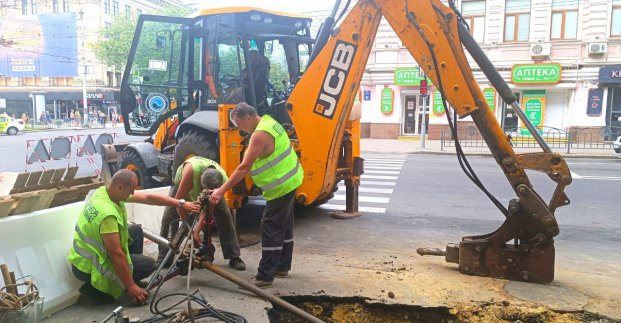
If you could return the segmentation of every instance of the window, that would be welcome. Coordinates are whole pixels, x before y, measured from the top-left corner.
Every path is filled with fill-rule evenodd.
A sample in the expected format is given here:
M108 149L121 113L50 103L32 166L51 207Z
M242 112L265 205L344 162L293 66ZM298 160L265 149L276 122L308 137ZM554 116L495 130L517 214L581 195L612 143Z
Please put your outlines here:
M104 13L106 14L110 14L110 0L104 0L103 5L104 9Z
M119 3L120 2L116 1L111 2L113 3L112 13L113 15L117 15L119 12Z
M53 13L58 13L59 11L59 1L57 0L52 0L52 7Z
M109 22L105 22L105 27L106 29L110 28L112 24Z
M506 0L505 25L505 30L504 41L507 42L528 41L529 36L530 14L530 0Z
M131 17L131 7L129 5L125 5L125 18L130 19Z
M69 0L63 0L63 12L69 12Z
M612 14L611 19L612 19L611 28L611 36L614 37L621 37L621 0L613 0Z
M22 0L22 13L23 15L27 15L28 13L28 1L26 0Z
M470 33L477 42L482 43L484 40L485 32L485 22L486 0L477 0L475 1L465 1L462 3L461 12L465 21L467 22L470 29Z
M37 5L36 0L31 0L31 12L32 14L36 14L37 12Z
M138 18L142 13L142 10L140 9L136 9L136 14Z
M578 2L571 0L552 0L551 40L570 39L577 39L578 8Z

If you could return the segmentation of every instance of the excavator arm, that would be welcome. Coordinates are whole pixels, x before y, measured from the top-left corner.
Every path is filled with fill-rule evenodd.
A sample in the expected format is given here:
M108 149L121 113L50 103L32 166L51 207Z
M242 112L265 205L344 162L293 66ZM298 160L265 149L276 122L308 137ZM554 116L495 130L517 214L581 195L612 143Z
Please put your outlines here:
M440 91L443 98L460 118L471 117L516 195L507 208L494 201L507 218L502 226L491 234L464 237L458 245L449 245L443 253L448 261L458 263L460 271L466 274L496 277L540 283L548 283L554 279L554 250L553 237L560 233L554 213L557 207L570 204L563 188L571 183L571 176L568 168L561 156L552 152L530 122L521 114L522 121L542 148L542 153L516 154L489 107L475 79L463 48L465 47L506 103L514 106L516 111L523 114L514 95L459 19L459 13L438 0L359 0L340 25L332 30L332 34L296 86L286 105L296 129L301 161L306 173L305 181L300 191L307 196L298 196L298 200L314 200L330 194L336 181L338 162L346 132L345 126L382 16L386 19L419 65ZM544 172L557 184L550 202L546 203L535 191L526 174L526 169ZM359 183L359 175L353 173L351 183ZM454 128L453 122L447 109L450 124ZM458 156L463 155L457 143Z

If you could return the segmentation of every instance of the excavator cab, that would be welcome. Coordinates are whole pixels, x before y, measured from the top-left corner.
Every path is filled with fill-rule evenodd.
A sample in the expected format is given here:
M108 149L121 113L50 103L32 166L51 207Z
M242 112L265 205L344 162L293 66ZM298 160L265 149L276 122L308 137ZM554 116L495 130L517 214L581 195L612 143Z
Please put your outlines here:
M284 108L284 103L289 94L292 84L301 74L307 63L313 42L310 34L311 18L245 7L233 7L204 10L195 18L182 18L144 15L140 16L121 85L121 107L125 129L128 134L152 136L159 151L175 142L177 127L186 119L199 111L217 111L219 104L234 104L245 101L256 107L260 114L270 114L280 121L286 123L288 116ZM207 128L217 124L217 120L201 120Z

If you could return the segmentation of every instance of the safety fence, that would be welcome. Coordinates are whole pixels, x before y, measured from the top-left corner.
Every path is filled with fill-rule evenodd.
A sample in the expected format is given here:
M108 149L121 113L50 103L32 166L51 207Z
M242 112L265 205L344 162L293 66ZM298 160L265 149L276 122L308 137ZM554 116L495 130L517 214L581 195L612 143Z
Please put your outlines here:
M35 121L37 122L30 121L24 124L26 129L42 130L47 129L72 129L95 128L112 128L123 125L119 122L108 121L93 119L85 123L83 120L59 119L54 119L47 122Z
M86 159L97 175L99 177L100 171L95 162L94 155L101 154L101 144L112 144L117 137L117 133L104 133L100 134L83 134L71 136L64 136L34 140L27 140L26 145L26 173L30 165L37 165L44 171L48 169L47 163L54 161L66 161L68 167L73 163L77 164L78 160L82 159ZM56 168L59 163L54 163Z
M549 147L564 151L569 154L572 150L577 149L613 149L613 141L619 136L621 136L621 127L613 127L607 126L596 132L591 128L583 128L573 129L569 131L557 128L549 127L545 127L538 129L540 134L544 139ZM509 139L513 148L537 148L540 146L526 128L522 128L505 130L505 133ZM468 126L466 127L458 128L457 136L462 147L488 147L478 130L475 126ZM446 147L454 147L455 145L452 132L444 130L441 134L441 151Z

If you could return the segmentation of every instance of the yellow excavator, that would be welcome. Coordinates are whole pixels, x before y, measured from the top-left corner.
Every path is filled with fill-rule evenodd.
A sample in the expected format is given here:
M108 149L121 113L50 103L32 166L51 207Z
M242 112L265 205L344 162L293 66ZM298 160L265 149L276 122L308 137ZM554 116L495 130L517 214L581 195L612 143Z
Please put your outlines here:
M256 107L260 114L270 114L286 128L305 171L304 183L296 192L296 203L306 206L320 205L332 197L338 182L344 181L346 189L346 214L355 214L358 210L358 190L364 162L360 155L359 109L355 99L380 21L383 16L441 94L447 117L456 142L457 156L466 174L487 195L506 218L502 226L490 234L464 237L459 244L449 244L445 250L420 250L419 254L443 254L447 261L458 263L461 273L548 284L554 277L554 237L560 232L554 214L557 207L570 204L563 188L571 182L571 174L563 158L552 151L523 113L513 93L469 33L468 26L450 0L448 7L438 0L359 0L349 8L350 0L342 7L339 0L315 37L310 34L311 18L247 7L203 10L194 19L146 15L140 15L121 86L121 108L125 129L128 134L149 136L145 142L127 145L109 145L104 147L103 173L108 176L121 167L136 171L143 188L169 184L178 165L191 156L204 156L218 161L230 174L241 161L249 137L235 128L230 119L230 111L237 103L245 101ZM467 162L457 140L457 118L471 117L516 195L505 207L487 191ZM491 111L474 77L463 48L468 51L506 103L513 106L542 149L540 153L516 154ZM550 201L546 202L537 194L525 173L527 169L546 173L557 186ZM252 196L261 193L248 177L225 196L230 208L239 208Z

